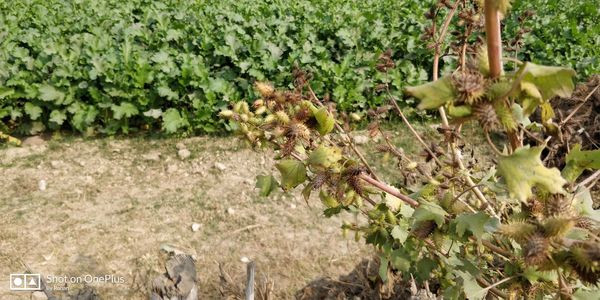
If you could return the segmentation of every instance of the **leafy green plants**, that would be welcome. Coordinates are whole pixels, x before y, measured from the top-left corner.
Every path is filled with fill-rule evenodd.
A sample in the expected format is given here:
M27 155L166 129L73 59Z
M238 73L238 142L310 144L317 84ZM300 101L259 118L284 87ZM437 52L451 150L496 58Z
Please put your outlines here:
M420 284L433 283L436 293L450 299L518 298L524 296L539 300L551 296L562 299L598 297L596 286L600 281L600 212L593 209L589 188L600 173L596 163L600 158L600 150L583 150L574 144L562 170L546 167L543 155L549 139L560 138L562 124L557 122L550 99L556 96L567 96L573 91L575 72L570 68L545 66L502 57L501 18L509 14L510 0L456 1L443 0L436 3L426 15L433 23L425 32L434 52L434 81L404 88L404 94L418 99L420 109L438 110L441 122L437 141L429 143L413 127L398 104L389 81L385 80L395 65L391 51L382 52L376 66L383 81L379 88L387 103L370 114L375 122L369 126L370 132L381 135L383 143L378 149L396 158L402 184L390 185L381 180L349 136L347 124L332 103L319 98L312 86L315 76L298 68L294 72L294 90L278 89L267 83L256 83L256 89L261 96L251 107L243 101L220 113L251 145L272 147L277 150L279 176L260 175L257 186L264 196L279 186L287 191L300 189L307 202L315 192L323 204L325 217L348 212L357 216L356 221L343 224L342 230L373 245L380 257L380 278L385 281L391 276L414 279ZM422 147L424 162L410 158L392 144L387 133L378 126L377 116L390 111L397 113ZM477 123L493 154L491 160L462 152L471 141L460 134L465 123ZM448 47L446 36L453 20L461 31L457 41L450 41L448 51L458 57L457 69L438 78L440 57ZM503 60L509 60L518 66L512 71L505 71ZM590 170L596 172L583 181L581 175ZM540 115L540 122L534 122L529 118L535 113ZM501 137L503 143L494 140L491 136Z

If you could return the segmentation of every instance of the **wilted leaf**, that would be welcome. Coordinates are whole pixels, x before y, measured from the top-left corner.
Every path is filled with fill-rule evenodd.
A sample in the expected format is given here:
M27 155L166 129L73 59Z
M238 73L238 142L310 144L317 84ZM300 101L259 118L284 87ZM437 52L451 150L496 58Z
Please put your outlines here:
M600 169L600 150L581 151L581 145L577 143L566 156L566 165L562 172L562 176L569 182L573 182L587 169Z
M271 175L258 175L255 187L259 189L259 192L261 196L268 197L272 191L276 189L279 185L279 184L275 178Z
M306 180L306 169L304 165L301 161L293 160L283 160L276 164L277 169L280 171L282 177L282 181L281 183L285 189L289 189L294 188Z
M407 94L419 99L421 104L417 105L419 109L434 109L454 100L456 97L454 88L450 76L445 76L438 80L421 85L412 87L408 87L404 90Z
M327 168L334 164L342 158L342 154L340 148L332 147L320 146L311 153L308 160L308 164L312 167L320 167Z
M555 168L550 169L544 166L540 158L543 147L533 147L531 148L525 147L516 150L512 155L499 158L498 171L503 177L507 184L511 196L516 198L521 201L526 201L532 194L532 188L535 186L541 186L551 193L564 193L563 185L566 184L566 180L562 178L559 170Z

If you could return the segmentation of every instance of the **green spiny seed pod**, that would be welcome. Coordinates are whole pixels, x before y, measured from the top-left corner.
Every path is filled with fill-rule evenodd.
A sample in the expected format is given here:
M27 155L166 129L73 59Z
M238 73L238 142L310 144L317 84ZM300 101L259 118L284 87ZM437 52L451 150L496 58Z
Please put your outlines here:
M250 112L248 103L244 101L240 102L241 104L240 111L245 114L249 114Z
M515 120L511 110L510 110L503 101L498 100L493 102L493 106L499 121L505 131L510 132L514 132L517 128L517 123Z
M233 111L236 113L240 113L242 109L243 102L241 100L240 102L236 102L233 106Z
M580 242L573 245L570 249L570 264L576 272L582 281L591 284L598 284L600 281L600 244L592 242Z
M507 224L502 224L499 229L499 233L507 237L515 240L519 242L525 241L531 237L536 231L537 227L533 224L528 223L524 221L514 221Z
M286 124L290 122L290 118L288 114L286 112L282 111L277 111L275 114L276 119L283 124Z
M473 104L482 100L485 95L486 91L486 85L487 85L485 77L479 72L475 70L468 70L464 72L457 72L452 75L452 81L458 95L458 101L469 104Z
M223 118L228 119L232 118L234 114L234 112L230 110L224 110L219 113L219 117Z
M247 124L243 123L240 123L239 126L239 130L244 134L248 133L249 131Z
M245 123L247 123L249 119L249 116L245 113L241 114L240 113L240 117L239 115L241 121Z
M354 121L359 121L361 120L361 116L359 114L355 113L351 113L350 116L350 118Z
M262 124L262 119L255 117L253 117L248 120L249 123L255 126L260 126L258 125Z
M276 116L274 114L270 114L266 116L264 120L265 123L268 124L276 120Z
M543 225L544 235L551 238L558 237L562 237L568 233L572 229L575 224L574 220L569 218L551 217L546 219Z
M437 227L437 225L434 221L430 220L426 220L428 221L422 221L418 222L413 226L412 233L418 238L423 239L427 238L430 234L432 234Z
M528 238L523 246L523 253L526 264L531 265L539 265L547 261L548 257L549 242L547 238L540 234L535 234Z
M267 108L265 106L261 106L259 107L255 110L255 114L257 115L261 115L265 113L266 111L267 113Z
M487 98L492 100L492 101L496 100L500 100L503 96L507 95L507 93L511 91L512 87L512 83L511 83L507 81L501 81L493 83L488 89L487 92Z
M397 224L398 221L397 218L394 213L390 210L389 209L386 213L386 218L387 222L391 223L392 224Z

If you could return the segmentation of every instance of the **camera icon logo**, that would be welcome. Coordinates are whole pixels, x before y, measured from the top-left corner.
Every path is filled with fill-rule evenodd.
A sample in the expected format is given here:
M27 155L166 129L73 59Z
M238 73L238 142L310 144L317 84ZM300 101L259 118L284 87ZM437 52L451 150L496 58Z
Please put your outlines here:
M19 291L34 291L41 290L41 274L10 274L10 290Z

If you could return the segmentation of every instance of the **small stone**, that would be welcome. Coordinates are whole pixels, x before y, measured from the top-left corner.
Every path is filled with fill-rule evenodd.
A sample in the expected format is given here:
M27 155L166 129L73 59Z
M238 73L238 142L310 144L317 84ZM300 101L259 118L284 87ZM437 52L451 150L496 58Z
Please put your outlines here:
M187 149L186 145L182 142L180 142L176 144L176 148L179 150Z
M369 142L369 138L367 136L361 135L356 135L358 136L354 136L353 139L354 143L358 145L362 145L365 144Z
M54 160L50 162L51 167L55 169L61 168L60 167L62 163L61 161Z
M44 145L47 143L44 139L39 136L30 136L32 137L25 138L22 142L22 146L37 146Z
M248 258L244 256L245 257L241 257L240 261L244 263L249 263L251 260Z
M227 208L227 212L230 216L231 215L235 214L235 210L234 209L230 207L231 208Z
M45 191L47 188L47 184L46 180L43 180L43 179L38 182L38 189L41 191Z
M48 299L48 298L44 292L40 291L36 291L32 293L31 296L32 299Z
M177 165L173 164L172 164L168 166L167 169L167 173L173 173L177 171L178 169Z
M290 208L292 209L296 209L297 206L296 205L292 203L291 205L290 203Z
M227 169L227 168L224 164L217 162L214 165L214 167L221 171L223 171Z
M178 155L181 160L184 160L190 157L191 156L191 152L189 150L185 149L181 149L178 151Z
M245 179L244 182L245 184L249 185L253 185L254 183L254 181L253 180L248 178L249 179Z
M197 223L193 223L191 227L193 232L196 232L200 230L201 226L201 224Z
M142 158L147 161L159 161L160 159L160 152L152 152L142 155Z

